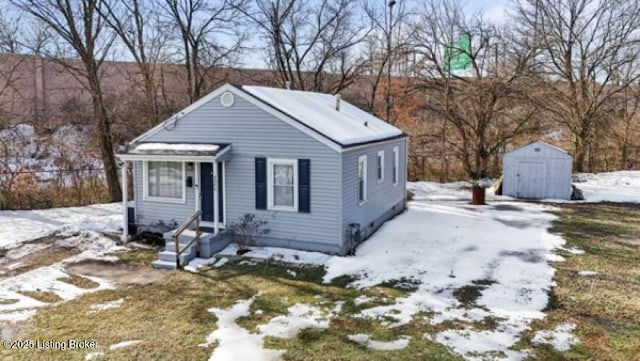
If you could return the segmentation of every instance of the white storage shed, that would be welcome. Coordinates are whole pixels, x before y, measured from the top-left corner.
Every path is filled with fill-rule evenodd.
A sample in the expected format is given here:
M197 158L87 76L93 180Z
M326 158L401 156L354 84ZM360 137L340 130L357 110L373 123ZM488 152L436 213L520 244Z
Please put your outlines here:
M540 141L536 141L505 154L503 158L503 194L511 197L530 199L570 199L572 192L572 156L562 149Z

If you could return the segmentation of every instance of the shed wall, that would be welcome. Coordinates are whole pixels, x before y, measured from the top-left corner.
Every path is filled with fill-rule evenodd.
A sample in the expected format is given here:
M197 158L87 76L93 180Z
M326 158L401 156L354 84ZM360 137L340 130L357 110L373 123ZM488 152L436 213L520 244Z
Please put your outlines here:
M506 154L503 159L503 194L509 196L520 198L537 199L551 198L556 199L570 199L572 178L572 157L565 153L555 148L542 143L534 143Z

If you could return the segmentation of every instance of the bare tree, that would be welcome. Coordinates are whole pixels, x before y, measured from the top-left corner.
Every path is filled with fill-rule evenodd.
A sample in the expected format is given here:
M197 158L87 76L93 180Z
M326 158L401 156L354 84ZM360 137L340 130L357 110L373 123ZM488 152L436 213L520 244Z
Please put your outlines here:
M615 103L619 104L611 113L607 120L610 125L608 128L611 132L610 137L619 150L619 159L618 169L630 169L630 154L633 147L640 145L638 138L640 134L640 89L637 85L633 85L624 90L619 96L621 99Z
M575 166L577 171L587 171L587 156L597 136L607 125L607 114L618 107L625 97L618 96L640 79L640 2L636 0L613 0L609 1L591 0L516 0L517 14L516 23L518 24L522 48L537 49L537 67L541 74L539 84L545 88L544 101L540 102L549 115L559 124L567 128L574 136Z
M136 0L117 0L113 1L102 0L102 6L97 8L107 24L117 35L133 59L137 67L139 75L142 79L142 89L145 101L146 116L149 126L153 126L158 123L160 115L160 109L158 100L157 69L161 62L167 47L168 35L162 28L158 14L152 3Z
M243 11L261 33L266 41L270 67L276 71L277 83L284 88L287 84L294 89L332 92L337 93L351 84L356 76L362 72L365 63L363 58L355 51L355 47L363 42L370 29L357 19L355 2L347 0L321 0L315 3L299 0L256 0L253 8Z
M0 13L0 53L18 53L20 47L17 35L20 33L20 17L10 18L6 13Z
M413 66L406 63L413 52L407 47L410 42L411 31L408 21L410 14L405 2L399 1L373 0L365 2L364 7L365 12L374 27L366 39L367 52L369 57L366 72L365 82L370 86L367 97L367 110L376 111L376 102L381 85L386 86L385 109L385 119L393 125L394 121L391 116L392 102L392 91L391 80L394 64L403 65L398 63L403 62L405 66L398 66L393 76L409 75L403 74L397 70ZM382 83L386 74L386 84Z
M537 128L535 120L536 108L529 98L527 63L528 57L511 52L509 39L498 27L484 22L481 15L467 18L460 3L447 0L428 0L418 12L415 30L415 47L418 54L418 72L420 77L417 89L423 92L425 97L423 107L429 118L442 120L442 133L434 137L442 142L441 146L450 148L462 164L467 176L476 179L486 177L491 159L499 154L509 142ZM453 70L451 54L458 54L466 58L468 64L467 69ZM469 37L470 43L468 47L458 45L459 36ZM427 134L417 134L415 141L419 142L421 137L428 140L435 138Z
M232 64L234 60L234 56L238 55L245 40L245 34L240 30L241 12L248 0L157 0L163 17L174 27L179 35L180 54L177 60L185 64L187 76L189 103L195 102L212 85L207 82L216 68Z
M99 0L10 0L17 8L39 20L49 31L57 36L58 42L54 44L55 54L46 54L50 60L55 61L70 71L84 86L91 96L96 128L96 133L106 176L110 199L118 202L121 198L111 130L111 122L105 104L100 72L101 67L107 56L115 38L114 33L110 32L103 19L99 14L99 8L104 4ZM75 61L62 58L68 48L80 61Z

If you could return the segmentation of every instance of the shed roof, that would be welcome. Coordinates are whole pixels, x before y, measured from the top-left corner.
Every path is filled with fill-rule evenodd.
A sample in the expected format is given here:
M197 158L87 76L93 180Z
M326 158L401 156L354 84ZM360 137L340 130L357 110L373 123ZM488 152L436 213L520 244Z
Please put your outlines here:
M563 157L572 158L570 154L565 150L561 148L547 143L542 141L532 141L532 142L508 152L505 153L504 156L507 157L515 156L521 153L526 153L528 149L538 147L543 147L549 150L555 154L559 155Z

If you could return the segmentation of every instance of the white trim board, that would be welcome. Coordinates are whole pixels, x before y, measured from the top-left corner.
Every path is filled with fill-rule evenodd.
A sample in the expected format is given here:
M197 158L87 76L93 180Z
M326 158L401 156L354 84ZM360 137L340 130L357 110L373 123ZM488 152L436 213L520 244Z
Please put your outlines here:
M116 157L123 161L165 161L188 162L212 162L216 161L217 156L204 156L182 155L144 155L122 154L116 154Z
M267 210L282 211L298 212L298 192L299 188L298 177L298 159L267 158ZM273 192L274 182L273 176L274 178L273 167L275 165L290 165L293 169L293 207L283 206L278 206L274 205L274 196Z
M143 161L143 201L148 202L166 203L177 204L186 204L186 162L175 162L181 164L182 170L181 186L182 192L182 197L178 198L158 197L149 195L148 182L149 181L148 174L148 161Z

